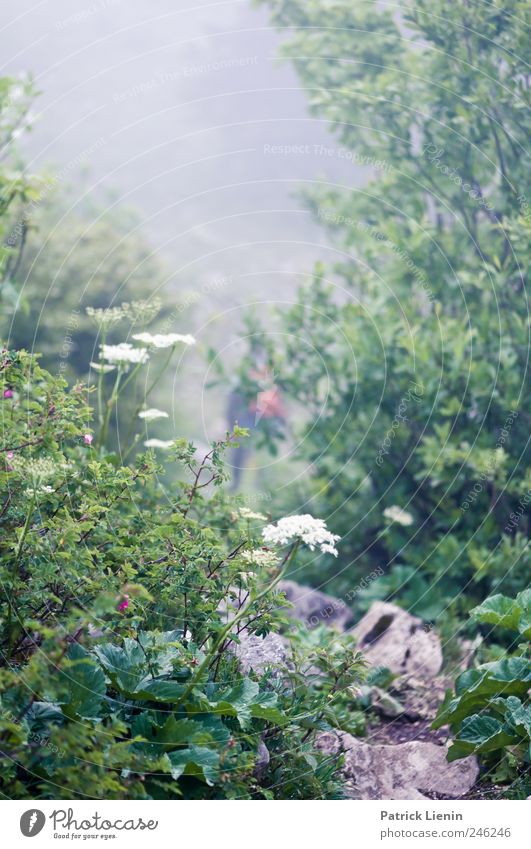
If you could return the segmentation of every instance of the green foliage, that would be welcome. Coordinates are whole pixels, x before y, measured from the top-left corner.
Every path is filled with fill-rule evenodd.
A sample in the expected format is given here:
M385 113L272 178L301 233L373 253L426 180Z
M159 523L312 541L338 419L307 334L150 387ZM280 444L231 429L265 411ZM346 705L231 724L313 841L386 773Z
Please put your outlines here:
M33 94L32 80L25 76L0 78L0 148L2 152L2 165L0 169L0 300L12 311L18 300L19 291L15 285L27 235L29 210L35 205L38 194L38 180L28 179L19 163L13 147L13 141L30 127L29 108Z
M53 177L42 178L41 198L27 212L28 235L14 283L22 299L14 316L4 309L3 335L8 335L10 347L40 352L43 366L53 372L58 370L70 381L87 377L90 361L95 359L102 328L86 313L87 307L102 309L119 306L124 301L157 301L170 275L163 262L138 230L138 222L113 205L110 212L98 207L77 207L67 190ZM125 337L123 324L110 327L107 342L121 342ZM131 315L126 329L133 334L138 324ZM140 320L145 327L147 316L143 315Z
M529 700L531 681L531 664L528 653L529 621L531 610L531 596L528 589L512 599L499 595L491 597L472 611L472 617L478 622L514 630L523 642L518 652L493 662L483 664L458 676L455 685L455 696L449 690L433 725L435 729L448 724L455 737L447 758L451 761L476 753L492 764L510 757L515 767L531 764L531 706Z
M174 440L167 455L181 479L165 488L160 475L164 471L152 452L141 453L127 466L105 446L105 413L97 438L91 443L90 389L80 383L69 389L63 379L48 374L29 353L3 349L0 364L1 433L0 448L0 579L4 590L0 604L0 738L3 754L0 770L0 791L14 798L335 798L339 760L315 752L315 736L322 730L343 726L342 712L335 705L336 695L361 679L364 664L348 639L296 653L288 672L243 673L233 649L246 634L263 636L283 623L276 583L297 552L297 541L286 554L272 549L265 560L260 520L224 495L224 455L247 433L239 427L200 457L187 440ZM109 394L102 388L102 409L114 408L139 363L116 365L121 377ZM300 664L318 669L315 680L304 683ZM270 753L270 764L260 765L265 745Z

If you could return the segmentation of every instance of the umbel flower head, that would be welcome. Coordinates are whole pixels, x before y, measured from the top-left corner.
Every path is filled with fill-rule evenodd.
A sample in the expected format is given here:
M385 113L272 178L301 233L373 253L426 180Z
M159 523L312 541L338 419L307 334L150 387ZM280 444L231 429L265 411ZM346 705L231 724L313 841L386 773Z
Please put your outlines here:
M243 551L241 555L243 560L250 564L266 568L270 568L278 565L279 561L279 557L277 553L266 548L256 549Z
M175 444L175 440L163 440L156 438L151 438L143 442L144 446L148 448L158 448L163 450L167 450L171 448Z
M189 346L195 344L196 342L195 338L189 334L184 335L175 333L169 334L152 334L148 332L143 332L132 336L132 338L145 344L158 348L166 348L174 346L179 342Z
M150 358L146 348L136 348L129 343L121 343L116 345L111 345L105 344L101 345L101 358L112 364L130 364L145 363Z
M383 512L384 517L403 526L409 526L413 523L413 519L412 515L398 506L394 505L393 506L386 508Z
M266 544L286 545L298 539L302 540L312 551L318 546L323 553L329 553L337 556L338 552L334 544L341 538L327 530L325 520L315 518L308 514L282 517L276 524L269 524L263 530L262 535Z

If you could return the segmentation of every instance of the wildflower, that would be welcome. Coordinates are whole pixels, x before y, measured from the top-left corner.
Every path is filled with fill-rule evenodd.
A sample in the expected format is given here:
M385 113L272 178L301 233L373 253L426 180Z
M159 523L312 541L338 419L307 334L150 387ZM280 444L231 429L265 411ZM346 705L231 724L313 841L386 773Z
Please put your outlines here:
M108 328L126 318L133 325L138 324L139 320L145 323L151 321L157 314L160 310L162 303L159 298L153 298L149 301L141 300L130 302L124 302L117 306L105 308L86 307L86 313L92 318L101 326Z
M86 310L87 315L95 320L98 324L107 328L119 322L125 318L125 313L121 306L115 306L117 307L101 308L87 307Z
M56 477L59 471L68 467L64 464L58 464L48 457L31 458L27 459L20 456L13 457L13 466L15 471L23 475L36 490L52 478Z
M285 545L297 539L301 540L313 551L317 545L323 553L338 554L335 544L340 538L327 530L325 520L317 519L308 514L280 518L276 524L269 524L263 530L262 535L266 543L272 544Z
M123 599L120 602L117 607L118 611L122 611L128 608L129 604L129 596L125 595Z
M140 418L149 421L153 421L162 418L168 418L168 413L154 408L150 408L142 411L138 414Z
M93 435L87 433L87 434L84 435L84 442L89 445L93 444L92 443L94 438Z
M245 507L241 507L238 512L239 512L240 517L248 519L252 519L256 520L267 521L268 517L261 513L255 512L250 509Z
M142 332L144 333L135 334L132 338L145 344L150 345L156 348L165 348L174 346L179 342L189 346L196 344L195 338L189 334L185 335L173 333L174 334L155 334L153 335L148 332Z
M273 551L266 548L255 549L242 552L241 556L243 560L252 565L253 565L265 568L271 568L278 565L279 559L278 555Z
M121 343L117 345L109 345L105 344L101 345L101 358L111 363L122 365L132 363L145 363L150 358L146 348L135 348L129 343Z
M114 371L116 367L115 365L106 364L102 364L90 362L90 367L94 370L98 372L104 373L108 373Z
M144 441L144 446L148 448L153 448L168 449L174 445L174 440L163 440L155 438L152 438Z
M48 485L43 485L37 488L27 488L24 492L24 496L31 498L38 495L42 493L47 494L54 493L54 488Z
M386 508L383 512L384 517L403 526L409 526L414 522L412 515L398 506L394 505L393 506Z
M13 459L14 455L15 454L11 451L9 451L6 456L8 460L9 460Z
M14 393L13 392L11 389L5 389L3 393L3 395L4 399L8 399L12 398Z

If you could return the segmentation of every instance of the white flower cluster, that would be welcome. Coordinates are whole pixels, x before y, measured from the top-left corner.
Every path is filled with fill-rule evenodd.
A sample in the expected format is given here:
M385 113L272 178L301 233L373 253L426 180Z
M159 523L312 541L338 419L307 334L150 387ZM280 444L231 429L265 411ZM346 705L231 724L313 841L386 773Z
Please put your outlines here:
M240 507L238 511L240 517L245 519L252 520L267 521L267 516L261 513L252 510L246 507Z
M44 485L37 488L38 489L32 488L28 488L24 490L24 495L29 498L35 497L42 493L47 494L53 493L55 492L54 488L48 485Z
M85 312L101 326L107 328L127 318L131 325L137 325L141 320L144 324L150 322L157 314L160 310L162 303L159 298L153 298L148 301L144 300L139 300L131 302L124 302L117 306L105 308L101 308L87 307Z
M334 544L341 538L327 530L325 520L315 518L308 514L282 517L276 524L267 525L263 530L262 534L265 542L269 544L285 545L299 538L313 551L318 546L323 553L329 553L337 556L338 552Z
M152 421L163 418L168 418L168 413L164 411L159 410L155 408L150 408L142 411L138 414L141 419L148 421Z
M151 438L143 442L144 446L148 448L158 448L164 450L171 448L174 444L174 440L163 440L155 438Z
M96 363L91 361L89 365L94 370L98 372L104 373L108 373L114 371L116 367L115 365L105 364Z
M68 464L64 463L59 463L48 457L30 458L24 458L17 454L12 460L12 468L17 472L24 475L25 479L32 483L35 488L39 488L48 481L58 476L60 473L68 470Z
M87 307L86 310L87 315L94 319L97 323L106 327L110 327L112 325L121 321L125 316L124 312L121 306L116 307L102 308Z
M146 348L136 348L129 343L121 343L116 345L103 344L101 347L101 358L112 364L130 364L145 363L150 358Z
M195 338L189 334L184 335L175 333L169 334L152 334L148 332L143 332L132 336L132 338L143 343L160 349L171 347L180 342L189 346L194 345L196 342Z
M247 550L242 552L241 556L243 560L250 564L266 568L270 568L278 565L279 559L278 554L268 549L256 549L252 550Z
M409 526L414 522L412 515L398 506L394 505L393 506L386 508L383 512L384 517L403 526Z

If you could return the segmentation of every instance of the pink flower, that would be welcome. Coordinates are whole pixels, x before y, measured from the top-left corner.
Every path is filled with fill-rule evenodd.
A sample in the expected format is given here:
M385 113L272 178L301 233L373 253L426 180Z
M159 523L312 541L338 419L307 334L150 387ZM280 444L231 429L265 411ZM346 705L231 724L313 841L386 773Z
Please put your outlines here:
M3 395L4 399L7 399L12 398L14 393L13 392L11 389L5 389Z
M118 611L122 611L129 607L129 599L127 595L126 595L122 601L118 604Z
M14 455L15 454L11 451L9 451L6 456L7 456L8 461L9 460L13 459Z
M94 438L93 435L87 433L87 434L84 435L84 441L87 445L91 445L93 441Z

